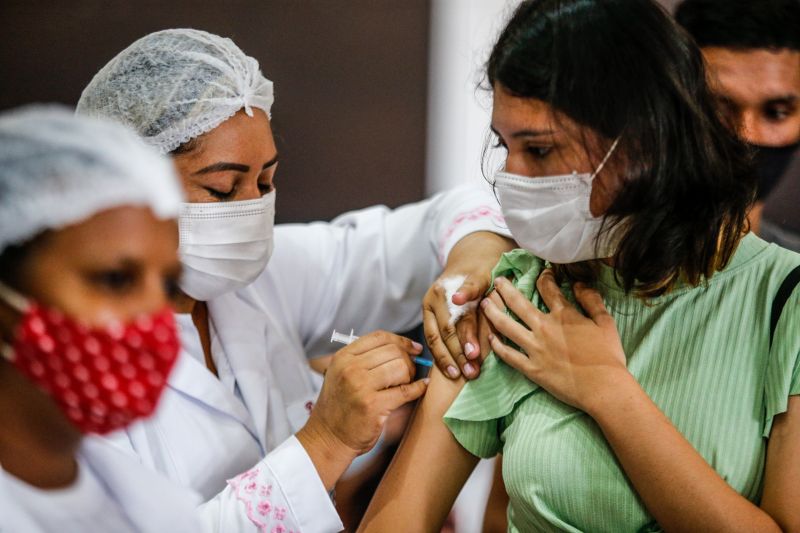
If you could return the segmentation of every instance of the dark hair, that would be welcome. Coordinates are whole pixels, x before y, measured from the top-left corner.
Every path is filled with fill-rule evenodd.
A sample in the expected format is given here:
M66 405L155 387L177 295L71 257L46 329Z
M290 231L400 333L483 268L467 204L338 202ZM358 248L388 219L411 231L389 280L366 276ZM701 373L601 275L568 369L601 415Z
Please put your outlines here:
M619 137L617 152L627 162L623 186L605 214L604 231L620 231L620 240L613 258L616 275L625 289L646 297L658 296L672 289L680 279L696 286L728 263L748 226L746 214L754 198L756 182L746 149L722 122L707 84L702 55L697 47L660 6L649 0L526 0L518 7L496 43L487 65L488 82L501 85L515 96L541 100L571 119L610 141ZM557 274L572 280L591 282L596 278L596 262L557 266Z
M169 156L174 157L181 155L187 154L195 151L198 147L200 143L199 137L195 137L184 143L180 145L168 153Z
M23 278L28 266L27 261L34 250L46 240L51 233L49 231L45 231L24 242L7 246L0 253L0 281L9 286L16 289L22 288L23 284Z
M679 24L687 30L700 47L714 46L737 49L756 49L760 48L800 50L800 0L685 0L676 8L675 17Z

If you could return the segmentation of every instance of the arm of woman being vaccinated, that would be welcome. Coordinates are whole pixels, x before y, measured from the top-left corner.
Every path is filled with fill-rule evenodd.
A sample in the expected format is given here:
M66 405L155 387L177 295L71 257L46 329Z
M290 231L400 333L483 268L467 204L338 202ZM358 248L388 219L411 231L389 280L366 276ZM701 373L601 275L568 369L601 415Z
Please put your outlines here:
M310 358L331 352L330 338L333 330L359 335L374 330L407 331L421 322L420 301L445 267L466 276L473 276L475 270L489 270L494 263L486 268L466 264L461 270L447 260L459 241L480 231L486 240L498 239L508 247L508 241L494 234L508 236L495 199L489 191L475 187L459 187L437 195L427 200L393 209L377 206L347 213L328 223L278 225L275 236L275 251L266 271L254 284L253 290L263 294L263 301L281 302L288 328L299 333ZM479 244L473 243L472 249L480 248Z
M438 369L433 369L430 375L430 383L426 394L417 407L411 423L391 464L381 481L360 524L358 533L380 533L398 530L398 524L402 524L402 531L427 532L439 532L464 484L477 464L479 459L460 445L443 421L443 417L465 383L464 377L454 380L444 377Z

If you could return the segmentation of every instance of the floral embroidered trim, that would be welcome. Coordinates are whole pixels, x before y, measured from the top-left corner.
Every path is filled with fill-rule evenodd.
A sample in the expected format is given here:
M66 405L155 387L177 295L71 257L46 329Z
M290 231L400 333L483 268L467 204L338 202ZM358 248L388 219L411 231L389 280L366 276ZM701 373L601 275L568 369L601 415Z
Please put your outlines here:
M487 218L491 219L502 227L505 227L505 220L501 213L492 207L484 205L467 212L459 214L451 224L439 242L439 258L441 263L444 264L446 259L445 254L445 247L456 230L461 225L465 223Z
M244 504L247 516L258 529L259 533L300 533L300 530L291 530L281 523L275 524L274 521L282 522L286 519L287 508L274 504L270 499L272 495L272 485L265 485L258 480L260 469L256 467L227 481L236 495L237 499ZM272 523L272 529L268 529Z

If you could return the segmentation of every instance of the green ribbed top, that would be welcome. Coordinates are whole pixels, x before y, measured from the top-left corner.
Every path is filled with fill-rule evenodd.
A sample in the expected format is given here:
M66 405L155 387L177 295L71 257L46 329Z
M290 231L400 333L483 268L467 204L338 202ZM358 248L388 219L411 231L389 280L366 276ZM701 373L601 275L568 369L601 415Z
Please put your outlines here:
M771 350L769 346L770 309L776 292L790 271L800 263L800 256L748 234L741 242L730 264L701 287L681 287L665 296L646 302L625 293L615 281L612 268L604 267L597 286L618 327L630 371L650 397L715 470L739 493L757 503L762 491L766 444L774 415L786 411L789 396L800 394L800 289L793 292L782 313ZM443 419L455 437L470 453L484 458L503 453L503 477L509 496L509 531L552 531L627 532L660 530L629 482L596 423L585 413L565 405L490 353L478 380L468 382ZM547 311L534 287L544 262L521 249L505 254L494 271L494 277L507 275L540 310ZM562 290L574 302L569 286Z

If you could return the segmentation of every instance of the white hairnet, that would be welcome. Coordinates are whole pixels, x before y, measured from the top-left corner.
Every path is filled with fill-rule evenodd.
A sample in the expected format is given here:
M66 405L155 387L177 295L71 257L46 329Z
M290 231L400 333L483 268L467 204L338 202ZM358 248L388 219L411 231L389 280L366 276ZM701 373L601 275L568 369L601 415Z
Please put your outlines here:
M182 195L177 175L171 160L144 144L135 133L117 123L86 117L76 117L70 109L58 106L31 106L0 113L0 252L10 245L24 242L45 230L61 228L81 221L103 210L119 206L133 205L148 206L159 218L176 218L179 212Z
M193 29L170 29L150 34L136 41L120 53L99 71L82 93L77 109L78 114L105 116L129 125L149 143L165 153L215 128L243 108L250 117L254 106L269 114L274 99L272 82L263 77L256 60L244 54L230 39Z

